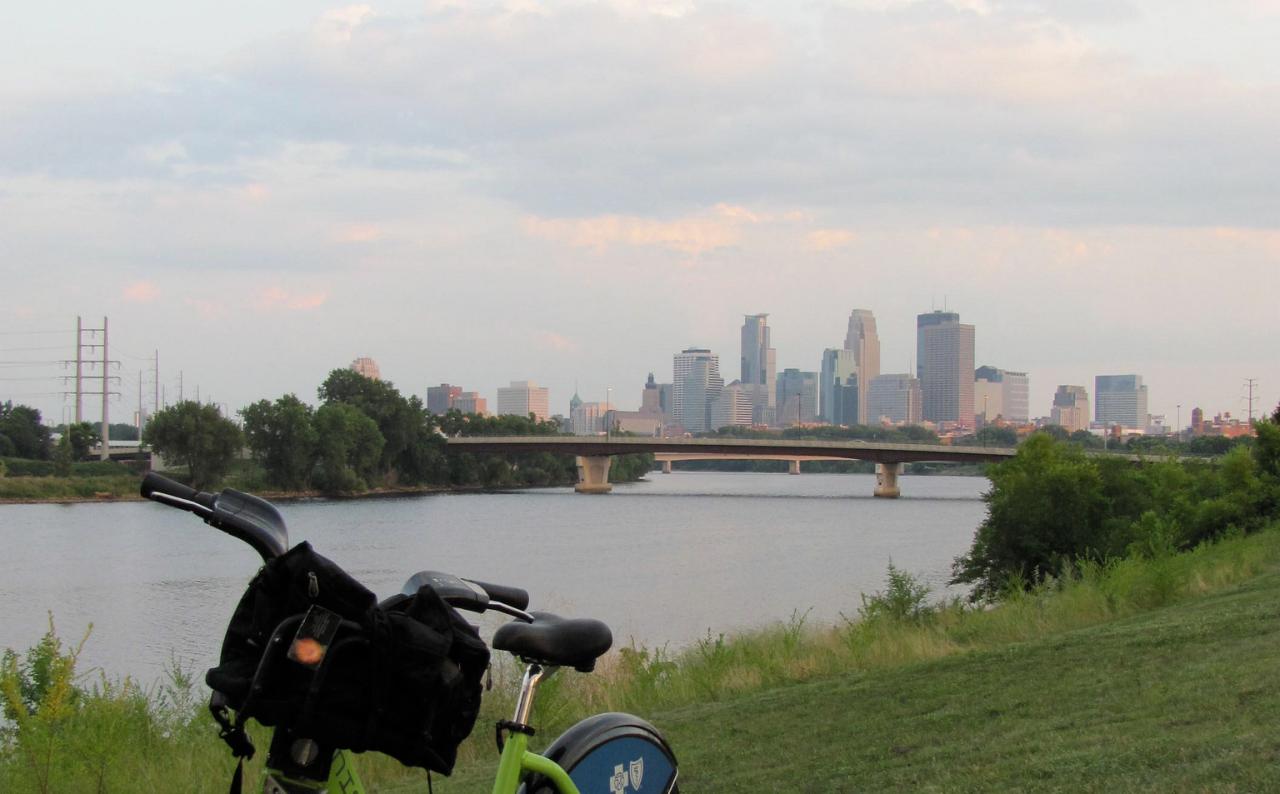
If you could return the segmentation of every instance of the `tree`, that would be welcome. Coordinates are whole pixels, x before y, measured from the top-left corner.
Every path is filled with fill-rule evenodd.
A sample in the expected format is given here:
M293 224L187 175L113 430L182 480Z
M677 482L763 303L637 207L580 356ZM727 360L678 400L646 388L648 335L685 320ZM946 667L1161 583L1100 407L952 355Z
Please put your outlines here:
M314 425L318 435L319 467L312 480L323 490L333 494L364 490L379 472L379 461L385 442L374 420L352 405L341 403L330 403L320 407L314 414Z
M188 468L192 487L203 489L214 483L223 476L242 447L243 438L240 429L230 420L222 416L216 406L185 401L155 413L144 431L144 443L150 446L153 452Z
M955 561L953 583L974 583L974 598L994 597L1011 580L1031 581L1039 575L1060 574L1062 565L1076 558L1104 553L1109 543L1103 532L1106 504L1099 468L1078 449L1057 441L1043 433L1033 434L1020 448L1016 457L989 468L992 487L983 498L988 504L988 516L979 527L969 553Z
M384 441L377 467L384 472L395 470L404 481L414 483L427 481L432 475L443 477L444 466L443 454L433 455L429 452L433 444L439 452L440 440L432 430L431 419L417 396L406 399L390 382L372 379L348 369L332 370L318 391L320 399L326 403L343 403L357 408L374 421Z
M40 410L24 405L15 405L11 402L0 403L0 440L0 450L10 456L23 458L47 460L51 452L49 429L42 424Z
M61 426L59 430L69 441L71 458L75 460L82 460L88 456L91 448L101 442L100 426L90 422L80 422Z
M241 411L247 443L255 459L261 463L269 480L279 486L291 490L305 489L310 483L311 475L316 463L320 437L314 425L312 409L292 394L281 396L273 403L264 399L250 405Z

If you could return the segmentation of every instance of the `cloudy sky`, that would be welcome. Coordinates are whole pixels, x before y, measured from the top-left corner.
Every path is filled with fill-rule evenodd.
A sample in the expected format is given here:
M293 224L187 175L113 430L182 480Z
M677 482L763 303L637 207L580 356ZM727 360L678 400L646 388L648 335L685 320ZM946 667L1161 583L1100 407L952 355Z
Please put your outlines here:
M174 400L178 382L232 408L292 391L309 400L329 370L368 355L406 393L446 380L489 396L512 378L549 384L556 411L574 392L633 408L647 372L669 381L672 353L695 343L719 351L726 376L736 378L741 315L769 311L779 366L818 370L822 348L840 345L851 308L871 308L879 320L884 371L906 371L914 350L914 315L945 304L977 327L977 362L1031 373L1033 414L1046 414L1056 384L1093 385L1094 374L1138 372L1148 380L1152 413L1244 411L1245 379L1256 378L1258 410L1280 400L1276 309L1280 276L1280 9L1278 0L846 0L842 2L388 2L343 6L293 0L24 4L8 12L0 47L0 397L38 406L55 422L64 414L57 360L72 356L74 317L110 318L113 356L123 362L119 417L137 410L138 371L157 348L165 393Z

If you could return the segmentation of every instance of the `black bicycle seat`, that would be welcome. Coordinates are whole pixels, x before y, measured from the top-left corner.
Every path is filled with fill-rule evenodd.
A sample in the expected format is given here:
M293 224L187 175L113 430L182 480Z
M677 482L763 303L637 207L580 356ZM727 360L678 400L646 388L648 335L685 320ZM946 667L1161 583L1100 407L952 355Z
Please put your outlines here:
M494 634L492 644L493 649L508 651L526 661L551 666L567 666L582 672L592 672L597 658L609 650L612 643L612 633L607 625L596 619L566 619L546 612L533 612L534 621L530 623L515 621L503 625Z

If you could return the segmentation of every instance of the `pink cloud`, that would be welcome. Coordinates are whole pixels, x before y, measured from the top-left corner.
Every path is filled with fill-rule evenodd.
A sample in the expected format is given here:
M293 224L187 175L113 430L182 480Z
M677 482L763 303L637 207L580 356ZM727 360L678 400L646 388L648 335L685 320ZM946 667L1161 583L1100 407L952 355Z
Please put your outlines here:
M271 287L262 291L256 298L254 302L255 307L261 310L281 309L294 310L311 310L317 308L325 303L329 296L329 292L292 293L277 287Z
M544 348L562 352L575 352L580 350L581 346L577 341L552 331L542 331L537 334L537 339L540 346Z
M818 229L807 234L805 238L805 247L812 251L828 251L848 245L856 239L854 233L841 229Z
M383 229L375 224L348 224L340 227L334 232L334 241L345 243L369 242L381 239L384 235Z
M123 293L123 297L127 302L144 303L149 303L157 300L160 296L160 290L153 282L147 281L139 281L131 284L124 288Z

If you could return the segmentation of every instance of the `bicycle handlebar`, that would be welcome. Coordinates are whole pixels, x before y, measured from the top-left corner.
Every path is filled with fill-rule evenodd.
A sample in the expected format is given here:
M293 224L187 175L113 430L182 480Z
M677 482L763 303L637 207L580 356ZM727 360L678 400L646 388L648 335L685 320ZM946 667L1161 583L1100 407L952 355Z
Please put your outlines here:
M284 553L289 547L286 523L272 504L259 497L227 488L218 494L199 491L151 471L143 480L140 491L144 498L197 514L209 524L249 544L267 561ZM451 574L433 571L422 571L409 578L402 590L403 595L413 595L422 586L429 585L445 600L457 607L479 612L492 608L526 621L533 620L526 611L529 603L529 593L521 588L466 579Z

